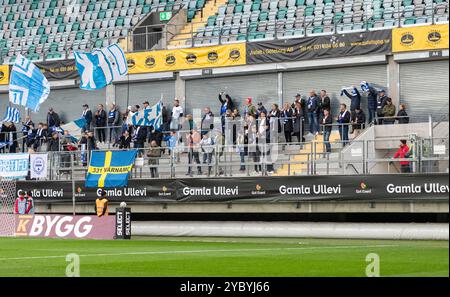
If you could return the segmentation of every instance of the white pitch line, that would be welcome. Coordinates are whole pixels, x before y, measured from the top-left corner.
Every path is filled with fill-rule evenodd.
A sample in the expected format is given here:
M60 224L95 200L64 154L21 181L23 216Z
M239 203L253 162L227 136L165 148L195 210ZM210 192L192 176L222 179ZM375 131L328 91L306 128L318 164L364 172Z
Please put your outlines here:
M374 248L395 247L399 245L367 245L365 246L359 245L357 246L340 246L320 247L286 248L272 248L250 249L224 249L202 250L180 251L164 251L142 252L113 253L91 254L82 254L78 256L83 257L91 257L114 256L139 255L168 254L185 254L206 253L245 252L275 251L302 250L337 249L347 249L370 248ZM26 257L4 258L0 258L0 261L17 260L24 260L45 259L66 258L66 255L59 255L57 256L44 256Z

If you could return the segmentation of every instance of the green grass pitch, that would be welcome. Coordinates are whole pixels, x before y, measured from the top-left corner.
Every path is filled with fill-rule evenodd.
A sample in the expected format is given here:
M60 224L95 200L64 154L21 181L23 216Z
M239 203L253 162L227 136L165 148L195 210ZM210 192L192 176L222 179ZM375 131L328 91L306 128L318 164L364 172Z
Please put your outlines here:
M449 241L342 240L336 239L296 239L258 238L205 238L135 237L130 241L66 240L18 238L0 238L0 276L49 276L64 277L67 265L66 254L75 253L80 256L80 276L229 276L366 276L366 256L370 253L376 253L379 257L380 276L449 276Z

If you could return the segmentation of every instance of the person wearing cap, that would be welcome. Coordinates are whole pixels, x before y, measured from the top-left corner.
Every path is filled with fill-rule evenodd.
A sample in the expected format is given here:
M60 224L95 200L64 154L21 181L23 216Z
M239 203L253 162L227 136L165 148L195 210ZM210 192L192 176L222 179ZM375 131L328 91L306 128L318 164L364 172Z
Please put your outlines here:
M108 216L109 215L108 204L108 200L106 197L107 193L106 191L102 189L100 193L100 197L96 199L95 206L95 212L98 217Z
M384 114L383 110L387 103L387 101L391 98L387 96L385 91L384 89L380 89L378 93L377 106L377 110L378 124L381 125L382 125L384 121L383 120Z
M394 124L396 119L395 117L396 113L396 108L394 104L393 106L392 99L390 98L387 99L386 104L383 108L383 123L386 124Z
M267 115L267 110L264 106L262 102L258 102L257 107L257 111L256 113L257 119L261 113L265 113L263 114Z
M249 116L257 117L256 116L256 112L257 112L256 108L252 103L252 98L250 97L248 97L246 101L246 104L244 108L244 116L245 118Z
M47 124L49 128L58 127L60 126L60 118L58 114L52 109L54 108L49 108L49 110L47 116Z
M92 112L89 108L88 104L83 104L83 108L82 117L83 118L85 119L86 123L85 127L83 127L82 132L90 130L91 126L91 124L93 117Z

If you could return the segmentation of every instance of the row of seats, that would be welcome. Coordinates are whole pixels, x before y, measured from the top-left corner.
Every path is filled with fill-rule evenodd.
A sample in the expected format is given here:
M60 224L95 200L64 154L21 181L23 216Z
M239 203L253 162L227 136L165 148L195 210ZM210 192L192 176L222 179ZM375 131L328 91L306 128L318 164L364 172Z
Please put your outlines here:
M206 0L104 0L100 1L90 0L71 1L67 0L47 0L43 1L29 0L6 1L0 0L0 41L0 57L6 58L6 62L12 63L18 53L27 54L30 59L37 60L44 58L57 58L67 51L78 50L86 50L114 43L128 35L128 31L150 12L154 12L178 10L184 7L188 9L191 19L195 17L196 13L204 7ZM52 43L58 43L57 47Z
M434 21L438 23L448 22L448 2L440 0L346 0L229 0L226 5L219 7L217 14L209 17L205 26L198 29L194 42L198 44L213 43L219 38L230 41L241 40L269 39L276 37L304 36L306 34L329 34L333 32L348 32L369 29L378 29L429 23Z

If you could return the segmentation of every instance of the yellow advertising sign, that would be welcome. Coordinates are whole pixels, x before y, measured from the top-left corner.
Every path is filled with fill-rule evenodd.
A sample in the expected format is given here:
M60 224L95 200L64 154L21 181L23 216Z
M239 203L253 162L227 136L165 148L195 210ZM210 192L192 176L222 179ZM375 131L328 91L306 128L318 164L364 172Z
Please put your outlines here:
M126 54L127 61L130 74L134 74L154 72L176 71L190 69L199 69L213 67L222 67L242 65L246 65L246 47L245 43L234 44L206 47L155 51Z
M8 85L9 83L9 65L0 65L0 85Z
M392 36L393 40L392 45L392 51L395 52L414 51L427 50L444 49L449 48L449 28L447 24L443 25L433 25L402 28L397 28L393 29Z

